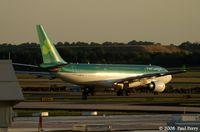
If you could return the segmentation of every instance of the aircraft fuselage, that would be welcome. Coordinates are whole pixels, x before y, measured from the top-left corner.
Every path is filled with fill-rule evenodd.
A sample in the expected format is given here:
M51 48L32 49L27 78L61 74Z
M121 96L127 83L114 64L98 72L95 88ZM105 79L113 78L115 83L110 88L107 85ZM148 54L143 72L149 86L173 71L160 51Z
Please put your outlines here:
M60 68L56 73L62 80L81 85L88 85L103 86L112 87L114 82L119 79L122 78L132 77L151 73L164 73L168 71L166 69L159 66L151 65L132 65L114 64L69 64L65 66ZM171 75L168 75L164 76L145 80L138 82L137 82L139 86L143 83L147 84L152 81L156 80L160 80L166 84L167 83L172 79Z

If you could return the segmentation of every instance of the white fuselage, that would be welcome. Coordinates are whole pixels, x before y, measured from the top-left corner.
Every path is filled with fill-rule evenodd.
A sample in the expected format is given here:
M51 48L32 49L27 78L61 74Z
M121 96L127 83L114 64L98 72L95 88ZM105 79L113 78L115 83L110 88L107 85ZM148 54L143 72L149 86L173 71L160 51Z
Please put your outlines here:
M114 86L114 82L119 79L123 79L124 78L137 76L143 74L129 74L111 73L71 73L61 72L57 72L56 75L60 77L63 80L72 83L80 85L90 85L103 86L110 87ZM155 77L154 77L150 79L141 79L132 83L130 83L130 86L133 87L137 87L141 85L145 85L148 84L153 81L161 81L166 84L167 83L172 79L172 76L170 75L165 75L167 76Z

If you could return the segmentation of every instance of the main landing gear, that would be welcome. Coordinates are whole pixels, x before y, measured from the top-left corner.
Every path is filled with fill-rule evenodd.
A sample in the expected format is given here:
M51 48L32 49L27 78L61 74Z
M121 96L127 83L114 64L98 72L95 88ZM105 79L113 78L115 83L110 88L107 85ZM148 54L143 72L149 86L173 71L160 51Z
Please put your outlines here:
M129 88L129 84L128 83L124 83L123 86L123 88L119 89L117 92L117 96L125 96L123 95L128 96L130 95L130 90L127 88Z
M87 100L87 98L89 95L94 96L95 94L94 88L92 87L86 87L82 88L82 100Z
M119 89L117 92L117 96L125 96L123 95L128 96L130 95L130 90L126 89Z

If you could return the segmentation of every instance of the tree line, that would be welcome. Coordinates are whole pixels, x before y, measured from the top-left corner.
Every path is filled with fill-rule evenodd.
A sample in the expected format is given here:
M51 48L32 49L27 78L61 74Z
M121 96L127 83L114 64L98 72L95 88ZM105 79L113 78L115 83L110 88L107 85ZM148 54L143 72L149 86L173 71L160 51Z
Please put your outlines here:
M158 52L152 52L144 51L141 46L157 45L161 45L160 43L137 41L134 40L127 43L109 42L105 42L101 44L93 42L89 43L81 42L71 42L73 43L65 42L59 42L55 45L58 51L65 61L73 63L91 63L114 64L147 64L158 65L166 67L181 67L182 65L191 66L200 66L200 43L197 42L193 43L188 41L181 44L177 46L175 45L171 45L181 49L188 52L176 52L172 53ZM6 43L0 44L0 59L7 59L10 57L12 61L17 63L32 64L36 65L42 63L42 58L40 49L39 44L35 43L30 43L26 43L18 44L8 44Z

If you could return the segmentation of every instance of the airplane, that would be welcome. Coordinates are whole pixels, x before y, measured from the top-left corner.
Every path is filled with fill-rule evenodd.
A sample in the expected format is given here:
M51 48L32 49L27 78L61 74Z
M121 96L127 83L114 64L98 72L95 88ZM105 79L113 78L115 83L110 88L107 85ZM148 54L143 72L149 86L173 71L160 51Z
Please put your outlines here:
M140 65L118 64L79 64L67 62L61 57L54 45L50 40L47 35L42 25L37 25L36 27L39 39L41 52L42 53L43 63L38 66L41 68L47 70L50 75L54 76L63 80L64 81L81 86L82 90L82 99L87 99L88 94L94 95L95 88L105 87L106 88L116 88L118 96L128 95L129 88L135 88L141 86L146 86L150 89L155 92L162 92L166 89L166 84L170 82L172 78L172 74L175 74L185 72L185 70L173 71L170 72L166 69L162 67L154 65Z

